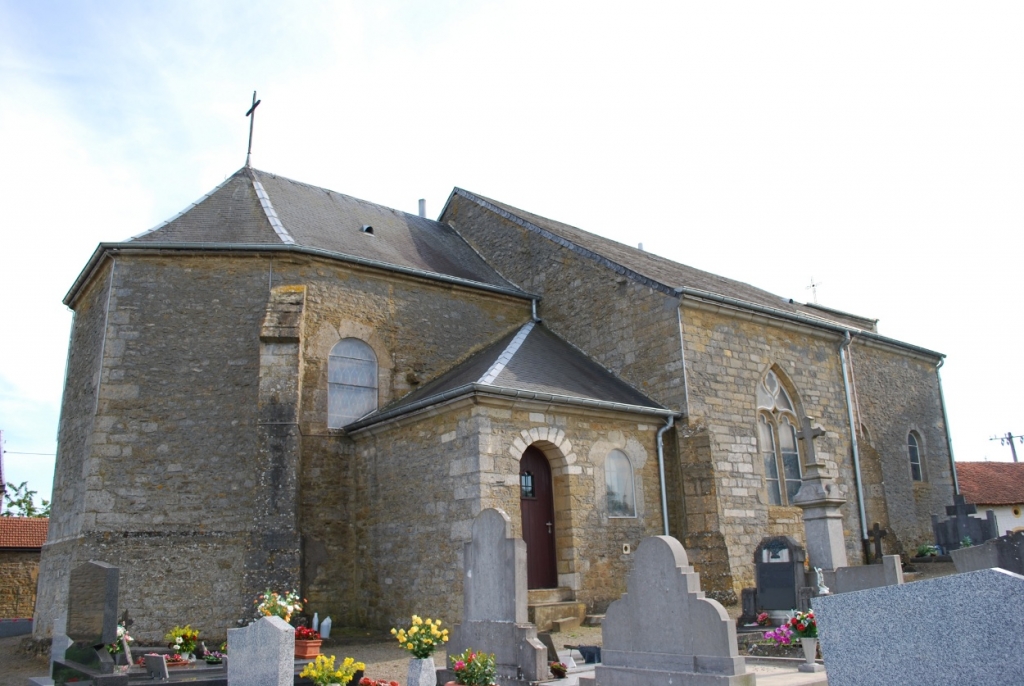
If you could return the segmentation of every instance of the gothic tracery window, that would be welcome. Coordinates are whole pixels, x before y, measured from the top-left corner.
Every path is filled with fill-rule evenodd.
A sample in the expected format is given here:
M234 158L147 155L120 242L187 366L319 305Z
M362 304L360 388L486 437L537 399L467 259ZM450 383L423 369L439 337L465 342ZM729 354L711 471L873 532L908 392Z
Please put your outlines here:
M341 428L363 417L376 409L378 404L377 358L370 346L361 340L353 338L345 338L338 342L330 352L328 363L328 428Z
M757 386L758 432L761 452L764 462L766 484L770 505L789 505L801 486L802 476L797 437L797 420L793 403L774 371L769 371Z

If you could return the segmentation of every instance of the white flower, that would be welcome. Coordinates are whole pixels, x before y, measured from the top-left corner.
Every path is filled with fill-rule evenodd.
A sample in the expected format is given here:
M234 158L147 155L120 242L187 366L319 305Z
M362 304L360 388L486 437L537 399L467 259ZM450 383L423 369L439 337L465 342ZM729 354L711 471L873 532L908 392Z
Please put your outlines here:
M179 645L183 643L183 640L180 636L176 638L176 644L180 644Z

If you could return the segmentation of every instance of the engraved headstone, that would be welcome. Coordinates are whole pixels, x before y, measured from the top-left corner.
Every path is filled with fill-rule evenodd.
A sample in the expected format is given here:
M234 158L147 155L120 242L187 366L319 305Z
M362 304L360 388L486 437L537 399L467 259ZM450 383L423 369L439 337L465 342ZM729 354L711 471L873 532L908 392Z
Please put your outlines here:
M228 629L227 638L229 659L227 670L228 684L244 684L248 686L291 686L294 682L294 628L278 616L263 618L244 628Z
M114 674L114 661L105 646L117 642L117 607L119 576L118 568L100 561L91 561L72 570L69 576L67 617L65 633L71 643L64 652L63 658L54 660L52 667L54 683L60 686L67 683L90 681L98 685L127 684L127 674Z
M537 637L536 627L527 621L526 545L523 540L513 536L510 517L503 511L498 509L484 509L476 518L472 527L472 541L465 544L463 589L464 595L463 622L453 627L447 653L452 656L469 648L495 654L498 676L503 684L524 684L546 678L548 674L546 659L547 650ZM445 669L446 679L454 679L454 673Z
M997 523L994 511L987 510L985 519L969 516L977 513L976 505L967 503L963 495L954 495L954 504L945 508L949 519L940 521L937 515L931 515L933 531L936 543L947 553L962 547L965 538L969 538L973 546L997 537L998 533Z
M144 655L144 667L148 676L152 679L159 680L169 680L169 675L165 655Z
M603 642L602 661L595 669L596 683L602 686L646 686L652 684L699 684L703 686L754 686L755 674L747 672L744 656L738 655L735 626L720 603L706 597L700 589L699 576L689 564L684 547L675 539L666 535L644 539L637 549L634 565L627 581L627 593L609 606L602 627Z
M787 611L798 607L798 592L805 584L804 560L805 556L804 550L794 538L783 536L763 538L755 551L755 575L757 587L757 602L761 609L772 611Z

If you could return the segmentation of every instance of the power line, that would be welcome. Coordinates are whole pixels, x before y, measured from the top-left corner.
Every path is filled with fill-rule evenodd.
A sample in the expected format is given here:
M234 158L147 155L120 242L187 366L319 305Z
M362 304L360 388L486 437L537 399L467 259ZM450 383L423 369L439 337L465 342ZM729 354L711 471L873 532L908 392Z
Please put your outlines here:
M1014 463L1018 463L1018 458L1014 443L1014 439L1018 440L1024 445L1024 436L1014 436L1011 432L1007 432L1004 436L998 436L990 438L990 440L996 440L1000 441L1001 445L1010 445Z
M51 453L22 452L16 451L4 450L5 454L32 455L45 456L55 456L55 454Z

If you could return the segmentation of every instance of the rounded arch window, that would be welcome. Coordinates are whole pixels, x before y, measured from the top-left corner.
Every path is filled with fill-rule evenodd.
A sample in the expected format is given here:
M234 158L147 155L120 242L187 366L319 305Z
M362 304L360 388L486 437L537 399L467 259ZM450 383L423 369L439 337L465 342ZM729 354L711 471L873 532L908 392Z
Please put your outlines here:
M911 431L908 435L908 454L910 463L912 479L915 481L923 481L923 470L922 466L920 440L915 431Z
M636 517L634 479L632 466L626 454L620 450L616 449L611 451L605 461L606 499L608 513L609 517Z
M378 391L377 357L367 343L355 338L346 338L338 342L330 352L328 363L328 428L341 428L363 417L377 409Z

